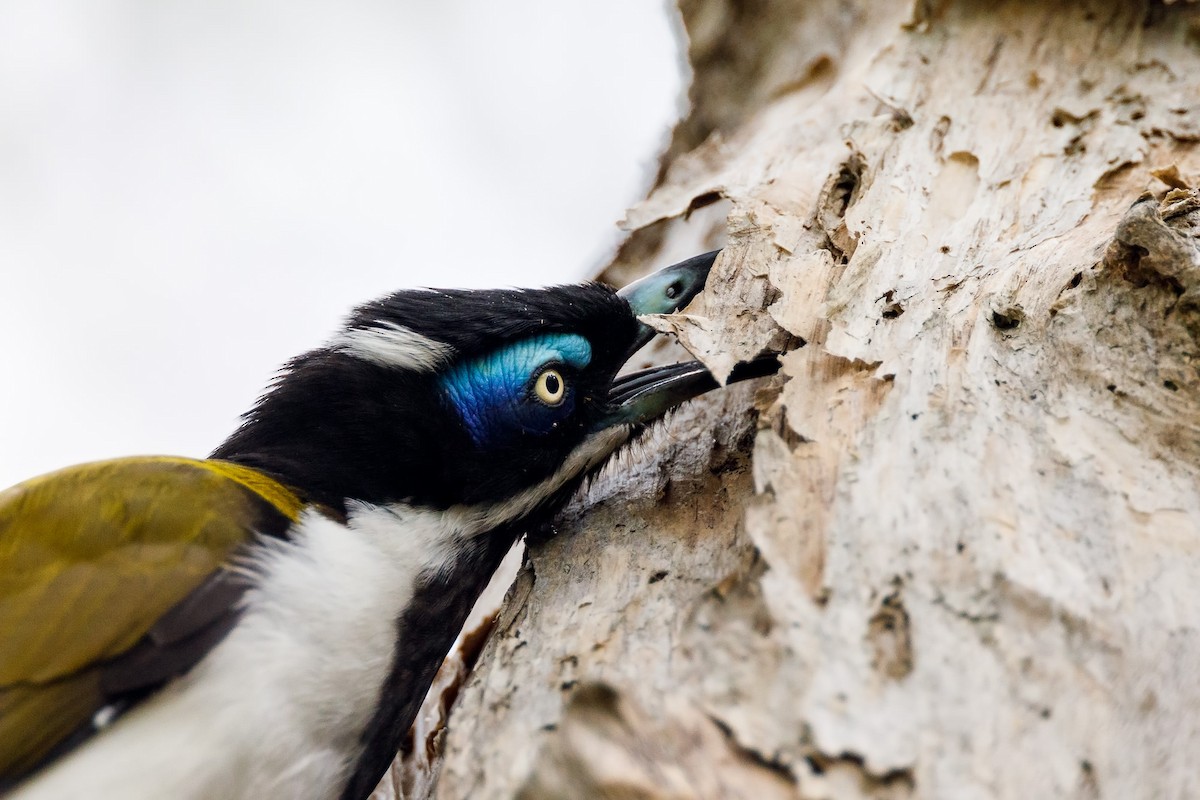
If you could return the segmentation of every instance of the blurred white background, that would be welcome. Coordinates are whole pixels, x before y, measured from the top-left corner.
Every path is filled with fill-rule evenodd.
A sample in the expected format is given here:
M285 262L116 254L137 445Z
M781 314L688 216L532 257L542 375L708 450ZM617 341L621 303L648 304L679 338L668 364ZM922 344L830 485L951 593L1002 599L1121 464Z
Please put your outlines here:
M620 240L614 223L644 192L680 107L684 74L673 9L660 0L565 3L548 0L329 1L11 0L0 5L0 455L0 488L32 475L85 460L142 452L203 456L230 432L282 361L325 340L353 304L404 286L540 285L584 278Z

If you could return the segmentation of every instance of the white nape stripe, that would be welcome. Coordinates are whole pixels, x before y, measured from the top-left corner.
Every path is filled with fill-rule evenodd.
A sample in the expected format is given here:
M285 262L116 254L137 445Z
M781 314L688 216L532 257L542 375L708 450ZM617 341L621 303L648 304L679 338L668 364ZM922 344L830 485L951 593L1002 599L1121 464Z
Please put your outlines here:
M378 321L373 326L351 328L337 335L331 343L331 348L376 364L421 372L431 371L447 362L453 354L453 347L432 339L401 325L386 321Z
M338 796L361 752L361 735L374 712L398 645L396 619L412 599L419 574L448 570L472 540L502 524L522 518L575 477L598 464L629 438L629 427L618 426L592 435L549 477L499 504L452 507L442 512L397 504L385 507L349 502L347 525L308 510L291 529L288 540L262 539L246 569L259 583L244 599L245 610L235 629L194 668L15 791L7 800L58 800L69 797L195 800L319 800Z

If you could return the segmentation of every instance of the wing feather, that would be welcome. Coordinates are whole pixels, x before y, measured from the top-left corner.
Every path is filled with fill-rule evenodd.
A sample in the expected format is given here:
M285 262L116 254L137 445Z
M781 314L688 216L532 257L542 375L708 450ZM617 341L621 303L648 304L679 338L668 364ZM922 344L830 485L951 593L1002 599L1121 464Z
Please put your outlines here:
M304 506L295 493L261 473L227 462L161 457L138 457L86 464L35 478L0 494L0 785L27 771L86 726L98 710L136 691L142 693L189 668L221 638L236 618L236 604L246 586L221 567L256 534L282 535Z

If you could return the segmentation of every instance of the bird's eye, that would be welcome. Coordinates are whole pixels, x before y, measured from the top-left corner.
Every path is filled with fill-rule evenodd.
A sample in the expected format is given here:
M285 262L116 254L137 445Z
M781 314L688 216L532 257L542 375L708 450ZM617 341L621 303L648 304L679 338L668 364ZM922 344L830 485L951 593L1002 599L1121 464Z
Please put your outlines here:
M539 400L549 406L559 406L565 398L566 388L565 381L561 373L554 369L546 369L539 374L535 384L535 393Z

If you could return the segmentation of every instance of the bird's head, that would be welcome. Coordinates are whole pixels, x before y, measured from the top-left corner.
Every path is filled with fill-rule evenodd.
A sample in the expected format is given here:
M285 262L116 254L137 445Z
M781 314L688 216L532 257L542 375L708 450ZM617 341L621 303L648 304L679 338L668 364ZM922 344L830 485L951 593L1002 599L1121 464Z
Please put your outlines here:
M357 308L333 341L292 361L236 432L214 455L272 472L316 501L337 508L349 500L377 503L399 502L440 509L461 506L508 509L503 521L524 517L567 493L634 434L678 404L718 385L698 362L655 368L617 378L622 367L655 333L638 316L677 311L702 289L716 252L659 271L619 292L595 283L530 290L435 290L398 292ZM768 374L778 367L772 359L746 366L734 379Z

